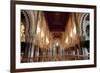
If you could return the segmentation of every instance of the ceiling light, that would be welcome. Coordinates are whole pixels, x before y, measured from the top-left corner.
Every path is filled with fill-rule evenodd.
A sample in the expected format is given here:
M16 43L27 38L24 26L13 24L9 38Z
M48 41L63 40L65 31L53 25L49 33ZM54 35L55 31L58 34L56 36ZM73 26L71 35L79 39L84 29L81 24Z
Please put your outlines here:
M72 38L72 30L70 33L70 37Z
M44 35L43 31L41 31L41 32L41 36L43 39Z
M68 36L65 41L65 43L68 43Z
M40 28L38 24L37 29L37 34L41 33L40 32Z
M60 43L56 42L56 46L60 45L58 44Z
M73 33L76 34L76 27L74 23Z
M46 44L49 44L49 41L47 37L46 38Z

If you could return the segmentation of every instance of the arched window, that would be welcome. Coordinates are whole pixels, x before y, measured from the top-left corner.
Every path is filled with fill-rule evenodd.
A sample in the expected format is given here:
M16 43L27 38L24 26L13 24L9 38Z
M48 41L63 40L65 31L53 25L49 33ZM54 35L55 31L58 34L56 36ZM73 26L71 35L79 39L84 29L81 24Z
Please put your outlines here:
M29 52L28 47L28 42L27 44L28 38L28 32L29 22L27 14L24 10L21 10L21 17L20 30L20 35L21 39L20 37L21 41L21 62L25 62L28 61L24 58L28 58L28 50ZM27 27L27 28L26 29L26 27Z
M90 29L90 18L89 13L86 13L82 15L80 25L80 33L82 34L80 34L83 39L85 40L89 40L90 31L89 33Z
M35 55L36 52L34 51L38 51L39 53L39 50L36 50L39 48L35 48L36 39L35 41L36 37L36 30L38 18L38 11L26 10L21 10L21 22L20 26L21 30L20 33L21 31L21 54L22 60L20 61L24 62L28 62L33 61L33 59Z
M81 39L81 48L83 53L84 59L89 59L89 54L90 46L89 48L90 38L89 40L90 36L90 17L89 13L86 13L82 15L80 25L80 31L81 35L80 33Z

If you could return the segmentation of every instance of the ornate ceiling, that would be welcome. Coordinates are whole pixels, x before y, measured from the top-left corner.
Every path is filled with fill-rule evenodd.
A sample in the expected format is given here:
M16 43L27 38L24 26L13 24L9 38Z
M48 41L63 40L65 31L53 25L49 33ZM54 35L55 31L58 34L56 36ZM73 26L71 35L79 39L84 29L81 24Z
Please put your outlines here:
M64 32L65 31L65 27L68 20L69 16L70 13L66 12L55 12L45 11L44 13L48 26L50 31L53 32Z

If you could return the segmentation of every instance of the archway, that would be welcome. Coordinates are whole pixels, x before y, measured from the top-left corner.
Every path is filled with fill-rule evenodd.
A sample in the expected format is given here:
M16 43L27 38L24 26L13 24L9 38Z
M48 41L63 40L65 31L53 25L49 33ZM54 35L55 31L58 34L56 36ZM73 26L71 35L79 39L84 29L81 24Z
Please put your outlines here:
M89 52L90 48L89 46L90 42L90 17L89 13L84 13L81 18L80 25L80 29L81 43L81 47L83 54L83 56L86 56L83 58L88 59L89 59L89 54L90 50Z

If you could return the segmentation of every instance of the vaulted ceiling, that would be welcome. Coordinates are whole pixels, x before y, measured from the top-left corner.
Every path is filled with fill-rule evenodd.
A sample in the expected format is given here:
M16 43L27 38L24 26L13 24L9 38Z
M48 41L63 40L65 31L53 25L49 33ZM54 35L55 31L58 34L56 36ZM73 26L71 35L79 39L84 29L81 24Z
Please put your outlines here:
M48 26L50 31L53 32L64 32L65 31L65 27L68 20L69 16L70 13L66 12L56 12L44 11L44 13Z

